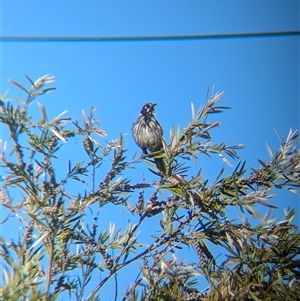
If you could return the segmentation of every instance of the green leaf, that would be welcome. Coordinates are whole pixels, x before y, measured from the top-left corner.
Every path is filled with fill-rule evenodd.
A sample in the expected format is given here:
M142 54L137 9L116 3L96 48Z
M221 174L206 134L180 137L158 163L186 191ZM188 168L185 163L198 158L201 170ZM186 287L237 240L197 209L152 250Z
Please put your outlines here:
M46 232L40 236L32 245L31 247L32 249L36 247L36 246L50 233Z
M195 110L194 105L191 101L191 106L192 116L192 120L195 120Z
M266 143L267 150L272 161L273 157L274 159L273 153L268 143Z
M288 190L295 194L300 195L300 190L297 190L289 187Z
M27 78L34 88L35 88L35 85L34 82L29 78L30 77L25 74L26 79Z
M30 94L22 85L15 81L11 79L8 79L9 82L10 80L10 82L18 87L24 91L29 95L30 95Z

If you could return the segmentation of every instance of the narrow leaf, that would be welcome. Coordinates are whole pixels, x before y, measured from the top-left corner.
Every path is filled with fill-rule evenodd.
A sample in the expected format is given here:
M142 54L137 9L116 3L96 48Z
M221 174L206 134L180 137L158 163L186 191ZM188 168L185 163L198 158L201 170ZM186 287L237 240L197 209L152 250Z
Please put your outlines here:
M8 81L15 85L24 91L29 95L29 93L22 85L15 81L11 79L8 79Z
M29 78L30 77L25 74L26 79L27 78L34 88L35 88L35 85L34 82Z
M53 128L52 127L50 128L54 135L56 136L62 141L66 143L67 142L64 137L60 134Z
M48 234L48 232L45 233L38 238L32 245L31 247L32 249L36 247Z
M266 143L267 150L271 159L273 159L274 158L273 153L268 143Z
M192 118L192 120L195 120L195 110L194 105L192 102L191 104Z
M47 119L47 115L44 107L41 103L37 102L38 105L43 117L43 121L44 123Z
M219 155L223 162L227 164L228 166L233 167L233 166L220 152Z

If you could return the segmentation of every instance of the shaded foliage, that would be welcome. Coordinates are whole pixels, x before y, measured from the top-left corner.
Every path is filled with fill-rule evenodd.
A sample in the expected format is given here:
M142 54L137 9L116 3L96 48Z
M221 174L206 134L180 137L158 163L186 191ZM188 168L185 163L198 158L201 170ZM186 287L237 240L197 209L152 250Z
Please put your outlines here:
M220 122L210 123L209 116L229 108L217 105L223 93L215 93L197 112L192 104L192 118L184 129L172 127L169 142L164 141L164 150L150 155L164 159L166 167L166 173L161 175L152 160L147 158L127 159L122 135L108 143L102 138L106 135L95 118L96 109L92 107L88 115L83 110L81 122L65 117L66 111L49 121L44 105L37 103L42 117L36 121L28 114L30 106L36 98L55 89L47 86L54 78L46 74L34 82L27 76L31 86L28 90L16 81L9 81L27 94L24 101L16 97L17 105L3 94L1 98L0 119L10 138L2 142L0 162L3 173L0 198L3 209L2 228L15 217L22 229L9 240L0 237L0 250L3 278L0 294L2 300L59 300L68 296L73 300L100 300L101 292L110 278L114 278L116 288L112 295L101 299L151 300L296 300L300 289L300 240L299 229L293 224L294 210L286 209L284 220L270 219L274 189L287 189L299 195L300 179L300 151L296 148L298 131L291 131L275 153L267 146L270 157L270 162L259 161L262 167L248 171L245 162L240 161L231 173L223 167L216 179L209 181L204 179L201 169L191 175L189 168L197 162L199 157L211 158L216 154L227 165L232 166L231 160L240 159L237 152L243 145L214 144L210 130L220 126ZM74 139L80 139L87 158L84 162L65 162L64 176L58 176L57 167L63 170L64 164L57 162L57 154ZM109 228L100 228L99 219L105 207L113 205L119 207L133 217L134 222L128 222L126 226L117 230L113 216ZM142 161L148 165L155 179L151 182L144 180L137 182L125 176L127 171L136 167ZM131 267L135 263L139 263L136 279L125 279L128 283L127 291L118 291L118 271ZM149 219L156 224L156 230L145 240L138 234ZM191 262L177 259L184 256L183 247L188 247L190 252L197 255L198 260ZM229 220L228 213L232 207L241 211L241 220ZM76 194L68 188L68 184L75 182L85 187L84 193L78 188ZM100 185L95 185L95 170L101 166ZM268 210L263 217L257 211L257 205L265 206ZM100 281L90 286L92 277L100 277ZM204 282L207 289L198 289ZM93 219L84 218L92 212Z

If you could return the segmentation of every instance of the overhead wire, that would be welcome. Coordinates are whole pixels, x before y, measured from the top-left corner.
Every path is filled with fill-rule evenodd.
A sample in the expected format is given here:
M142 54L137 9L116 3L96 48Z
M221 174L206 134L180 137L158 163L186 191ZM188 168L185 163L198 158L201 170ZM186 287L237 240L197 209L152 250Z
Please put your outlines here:
M184 35L170 35L129 36L4 36L0 37L0 42L120 42L151 41L171 41L194 40L223 39L250 38L270 37L291 36L295 36L300 35L299 29L294 31L287 31L265 32L234 33L214 34L206 34Z

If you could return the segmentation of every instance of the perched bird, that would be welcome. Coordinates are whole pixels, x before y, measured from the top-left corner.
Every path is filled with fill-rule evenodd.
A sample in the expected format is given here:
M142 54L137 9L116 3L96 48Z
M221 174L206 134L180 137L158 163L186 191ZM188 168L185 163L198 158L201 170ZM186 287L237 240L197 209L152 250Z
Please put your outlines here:
M149 153L146 151L154 152L159 151L163 146L162 142L163 136L163 130L159 123L155 117L155 112L154 108L156 104L150 103L146 103L142 108L139 115L137 121L133 125L131 130L133 138L136 143L142 150L145 154ZM157 167L161 172L165 173L165 166L163 160L160 158L154 158Z

